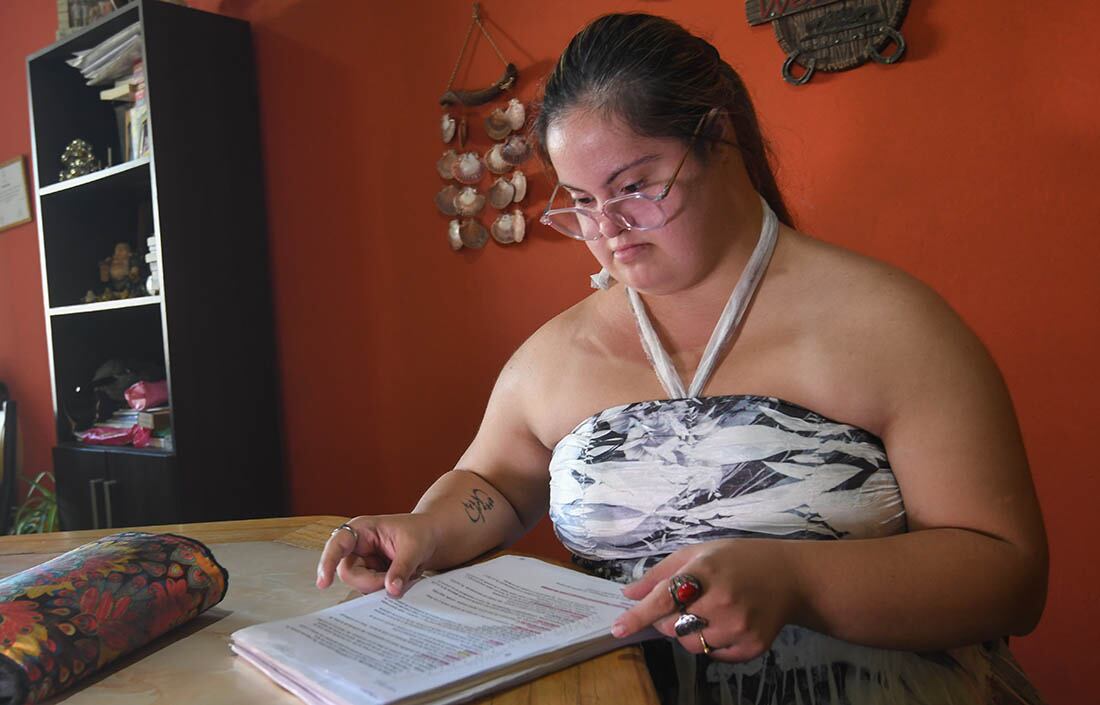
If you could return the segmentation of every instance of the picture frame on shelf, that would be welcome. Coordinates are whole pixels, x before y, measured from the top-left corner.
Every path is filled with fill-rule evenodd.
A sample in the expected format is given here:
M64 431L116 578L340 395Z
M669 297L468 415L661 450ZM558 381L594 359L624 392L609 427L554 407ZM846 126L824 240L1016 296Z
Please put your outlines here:
M128 4L131 0L57 0L58 25L56 35L56 39L61 39L78 30L91 24L122 6Z
M33 221L33 214L27 182L25 160L23 154L0 163L0 232Z
M55 38L59 40L93 23L114 11L130 4L133 0L56 0L57 4L58 25ZM164 0L175 4L187 6L186 0Z

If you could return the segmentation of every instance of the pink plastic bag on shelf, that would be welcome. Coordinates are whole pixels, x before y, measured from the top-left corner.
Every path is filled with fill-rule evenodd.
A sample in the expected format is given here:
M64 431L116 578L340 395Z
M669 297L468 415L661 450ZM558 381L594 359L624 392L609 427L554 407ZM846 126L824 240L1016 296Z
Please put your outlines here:
M148 446L152 436L152 432L150 429L142 427L139 425L132 428L132 443L135 448L144 448Z
M135 425L129 429L113 427L95 427L82 431L73 432L81 442L94 445L124 446L133 444L135 431L139 426Z
M125 397L132 409L141 410L165 405L168 401L168 389L166 380L153 382L141 381L134 384L125 391Z

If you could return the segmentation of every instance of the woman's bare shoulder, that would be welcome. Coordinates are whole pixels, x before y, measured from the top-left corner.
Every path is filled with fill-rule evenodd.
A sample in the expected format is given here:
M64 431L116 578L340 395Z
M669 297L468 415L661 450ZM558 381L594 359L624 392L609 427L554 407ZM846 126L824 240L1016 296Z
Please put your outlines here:
M800 295L805 303L803 308L816 318L847 332L887 333L923 334L963 324L951 307L933 288L897 266L803 234L791 231L785 269L792 288L797 287L799 291L787 291L788 295Z
M606 400L622 398L631 378L638 375L637 365L647 365L638 345L624 345L624 341L636 341L633 322L621 291L616 287L609 291L594 292L541 325L519 348L505 367L500 378L514 385L518 398L522 399L525 416L531 429L550 448L579 420L610 403ZM624 358L624 348L632 350L637 346L639 360Z
M797 233L791 233L784 269L789 276L780 297L798 311L796 324L802 326L803 359L812 360L819 379L829 380L828 389L818 390L835 399L842 389L852 407L865 410L867 427L884 428L903 402L923 386L937 385L967 369L992 381L1000 375L976 334L940 294L914 276L891 264Z
M610 290L593 292L544 323L523 343L517 353L520 358L534 364L550 364L557 367L570 358L607 354L610 339L629 321L622 316L629 311L616 300L622 296L617 286Z

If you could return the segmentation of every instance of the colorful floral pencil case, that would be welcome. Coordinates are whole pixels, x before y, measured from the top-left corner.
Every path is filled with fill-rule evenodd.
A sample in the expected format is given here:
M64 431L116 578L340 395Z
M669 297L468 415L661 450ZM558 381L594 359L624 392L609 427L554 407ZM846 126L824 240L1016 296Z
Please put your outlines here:
M216 605L225 597L229 576L202 542L178 535L128 532L107 536L30 569L0 579L0 703L16 705L39 702L70 687L119 658Z

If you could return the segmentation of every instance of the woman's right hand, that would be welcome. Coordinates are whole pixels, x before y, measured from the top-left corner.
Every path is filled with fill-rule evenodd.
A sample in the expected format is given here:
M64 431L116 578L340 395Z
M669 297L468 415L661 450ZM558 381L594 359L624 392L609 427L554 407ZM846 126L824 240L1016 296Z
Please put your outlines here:
M354 529L358 536L357 542L350 531L336 530L326 542L317 570L317 587L323 589L329 587L337 574L346 585L363 593L370 593L383 588L392 596L400 596L421 573L436 551L436 540L431 519L427 514L396 514L376 516L359 516L346 523Z

